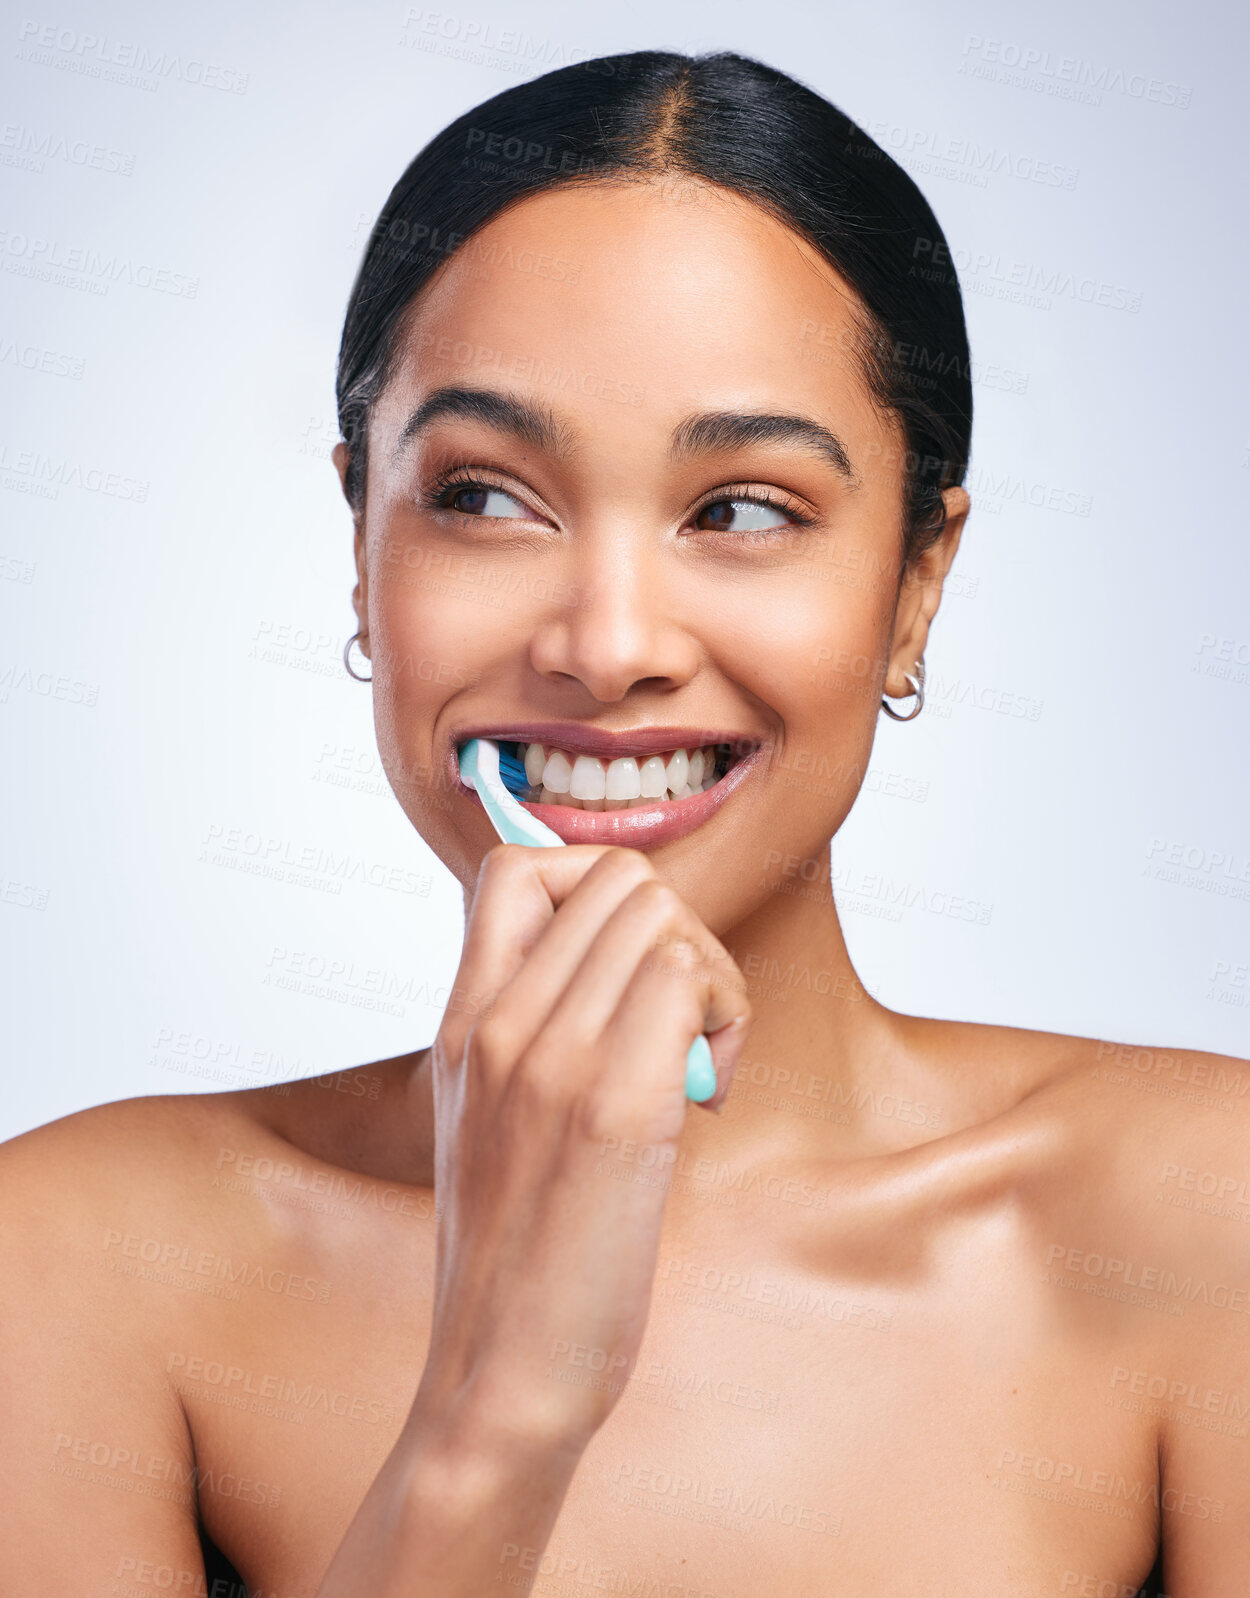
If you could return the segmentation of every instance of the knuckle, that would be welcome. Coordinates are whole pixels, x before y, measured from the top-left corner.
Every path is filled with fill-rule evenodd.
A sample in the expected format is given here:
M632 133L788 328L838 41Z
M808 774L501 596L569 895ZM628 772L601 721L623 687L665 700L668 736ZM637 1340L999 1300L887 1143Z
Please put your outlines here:
M576 1134L585 1144L602 1147L612 1139L622 1135L621 1118L602 1092L594 1092L583 1096L575 1105L573 1112L573 1128Z
M510 1050L506 1029L496 1017L487 1017L476 1022L470 1027L465 1037L464 1052L466 1067L478 1079L495 1079L507 1069Z
M660 922L668 922L683 918L686 912L685 902L672 886L654 876L638 882L632 890L629 898L651 917Z
M642 885L657 880L657 874L651 861L639 851L623 847L612 847L602 856L593 869L598 880L605 884L612 890L624 889L626 899Z
M726 986L737 998L742 1008L750 1014L754 1014L749 995L749 984L746 977L736 959L726 951L723 951L722 969Z
M684 1094L675 1093L658 1103L640 1103L636 1093L602 1087L578 1101L574 1108L574 1124L577 1134L589 1145L599 1148L619 1148L624 1145L636 1145L641 1148L656 1149L672 1141L680 1134L684 1118Z
M573 1106L573 1124L575 1132L585 1144L596 1147L615 1146L619 1141L636 1142L645 1141L650 1125L648 1118L640 1114L637 1104L623 1094L600 1087L584 1095Z
M647 855L636 849L625 847L617 847L609 850L604 862L604 869L637 881L658 880L658 874L653 863Z
M568 1061L570 1045L566 1038L558 1053L541 1044L531 1045L518 1060L511 1087L521 1106L543 1118L567 1113L574 1091Z
M528 863L532 863L532 852L524 845L500 842L494 845L483 858L479 874L479 888L483 882L492 883L498 880L510 880L513 875L526 868Z

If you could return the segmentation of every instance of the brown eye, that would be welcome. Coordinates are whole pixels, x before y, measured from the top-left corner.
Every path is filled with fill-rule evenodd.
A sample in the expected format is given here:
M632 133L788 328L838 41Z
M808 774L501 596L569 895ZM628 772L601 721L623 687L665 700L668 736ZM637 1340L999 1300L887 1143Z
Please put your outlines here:
M492 485L483 483L467 483L460 486L452 485L445 492L441 500L442 507L465 515L506 519L531 519L530 513L516 498Z
M450 498L449 507L464 514L477 515L484 513L490 490L478 487L458 489Z
M706 503L695 516L694 524L699 531L741 533L774 530L792 525L792 519L779 507L771 503L739 498L727 498Z

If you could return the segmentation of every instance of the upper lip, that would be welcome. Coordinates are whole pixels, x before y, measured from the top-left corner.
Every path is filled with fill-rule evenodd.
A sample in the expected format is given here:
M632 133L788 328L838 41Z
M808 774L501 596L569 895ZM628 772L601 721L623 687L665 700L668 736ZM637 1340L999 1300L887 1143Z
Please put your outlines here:
M455 765L459 747L474 736L484 736L501 741L541 744L548 748L561 748L571 753L596 755L608 759L680 749L694 749L714 744L729 744L735 757L746 755L766 741L762 736L736 730L703 726L645 726L618 731L578 723L551 721L531 721L512 723L483 720L458 727L450 734L450 760Z

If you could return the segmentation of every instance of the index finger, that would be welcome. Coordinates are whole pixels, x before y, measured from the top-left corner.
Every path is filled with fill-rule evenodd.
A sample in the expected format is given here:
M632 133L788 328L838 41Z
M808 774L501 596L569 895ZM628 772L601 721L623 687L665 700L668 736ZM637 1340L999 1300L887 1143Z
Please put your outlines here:
M604 856L620 847L604 844L567 846L557 849L532 848L518 844L499 844L484 857L468 914L459 977L472 991L472 999L479 1012L489 1006L520 967L561 904Z

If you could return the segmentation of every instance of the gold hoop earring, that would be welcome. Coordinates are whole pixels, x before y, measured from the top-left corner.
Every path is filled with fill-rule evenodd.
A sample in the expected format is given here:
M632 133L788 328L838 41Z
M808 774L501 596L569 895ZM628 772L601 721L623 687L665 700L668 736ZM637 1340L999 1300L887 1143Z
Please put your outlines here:
M893 709L886 698L882 697L882 707L891 718L901 722L907 722L918 716L924 706L924 693L925 669L923 661L918 661L916 667L916 675L905 673L905 679L911 686L916 702L912 710L906 714L901 714Z
M353 669L350 657L351 646L362 636L358 630L347 640L342 653L343 662L348 675L360 682L368 683L373 680L372 675L364 676Z

